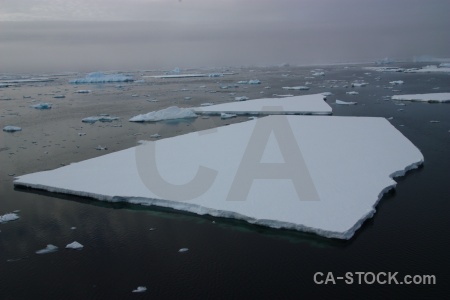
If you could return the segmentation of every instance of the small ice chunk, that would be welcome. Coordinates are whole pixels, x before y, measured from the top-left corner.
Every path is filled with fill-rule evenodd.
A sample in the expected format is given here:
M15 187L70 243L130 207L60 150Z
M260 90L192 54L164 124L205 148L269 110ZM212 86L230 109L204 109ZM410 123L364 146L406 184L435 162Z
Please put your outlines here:
M323 96L329 96L334 95L330 92L325 92L321 93Z
M55 252L58 250L58 247L54 245L50 244L49 243L46 247L46 248L39 250L34 253L39 254L46 254L50 253Z
M147 290L147 288L143 286L139 286L134 290L131 292L135 293L139 293L146 292Z
M180 253L186 252L190 250L187 248L181 248L177 251Z
M391 81L390 84L395 85L400 85L404 83L404 81L400 80L396 80L398 81Z
M249 97L243 96L239 96L241 97L235 97L235 101L244 101L249 100Z
M9 222L12 221L19 219L19 216L15 213L6 213L8 214L0 215L0 224L3 223Z
M430 120L430 123L440 123L440 121L436 120Z
M200 106L210 106L215 104L213 103L204 103L200 104Z
M326 74L323 72L315 72L310 75L314 76L323 76Z
M282 95L278 94L273 94L274 97L291 97L295 96L291 94L280 94Z
M358 95L359 93L360 92L352 91L348 91L350 92L346 92L346 94L351 95Z
M84 246L78 242L76 241L73 242L69 244L67 244L65 248L70 249L81 250Z
M369 84L365 82L353 82L351 86L354 87L363 87Z
M21 131L22 129L21 127L13 126L7 125L9 126L5 126L3 129L3 131L8 132L12 132Z
M197 114L191 109L185 108L180 108L176 106L172 106L158 111L153 111L146 114L141 114L133 117L128 121L135 122L153 122L165 120L181 119L188 118L196 118Z
M91 93L91 90L77 90L76 93L83 93L81 94Z
M99 145L99 147L98 145L95 149L100 151L104 150L108 150L107 149L106 147L103 147Z
M30 107L41 110L51 109L52 107L52 103L38 103L40 104L31 105Z
M184 97L184 100L191 100L193 98L191 97Z
M248 81L239 81L236 83L241 84L248 84Z
M52 98L65 98L65 96L63 95L56 95Z
M261 84L261 81L257 79L252 79L254 80L250 80L249 79L248 84Z
M78 229L76 228L78 227L72 227L69 229L74 230Z
M295 86L293 87L282 87L282 89L287 90L307 90L311 89L307 86Z
M356 102L349 102L338 100L337 99L335 103L339 105L354 105L358 103Z
M96 121L103 122L111 122L115 120L117 120L120 118L113 116L109 116L105 114L101 114L97 116L93 116L82 119L82 122L86 123L90 123L92 124L98 122Z
M220 115L221 119L226 119L233 118L237 116L236 114L222 113Z

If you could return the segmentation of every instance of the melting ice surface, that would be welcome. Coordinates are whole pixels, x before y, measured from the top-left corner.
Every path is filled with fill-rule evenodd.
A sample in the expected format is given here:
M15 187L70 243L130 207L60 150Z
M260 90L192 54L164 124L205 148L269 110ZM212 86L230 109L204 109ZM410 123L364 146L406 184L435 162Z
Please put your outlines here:
M226 103L202 107L194 108L194 111L198 113L209 114L219 114L223 113L240 114L320 114L327 115L332 113L332 109L324 100L324 96L321 94L316 94L312 95L308 95L280 98L266 98Z
M193 110L185 108L180 108L176 106L172 106L158 111L153 111L146 114L141 114L133 117L128 121L135 122L153 122L165 120L181 119L186 118L196 118L197 116Z
M392 96L392 100L404 101L408 101L429 102L450 102L450 93L430 93L428 94L420 94L400 95L396 95Z
M84 78L80 78L76 79L70 81L70 83L77 84L94 83L98 83L119 82L129 82L134 81L132 77L121 74L106 74L99 72L88 73Z
M14 185L94 198L103 201L121 202L166 207L198 214L240 219L252 223L277 228L284 228L309 232L332 238L349 239L367 218L371 218L375 212L375 207L384 193L397 185L393 178L419 166L424 159L420 151L400 132L384 118L362 117L287 116L276 115L204 131L192 133L145 143L135 147L76 163L53 170L24 175L16 178Z

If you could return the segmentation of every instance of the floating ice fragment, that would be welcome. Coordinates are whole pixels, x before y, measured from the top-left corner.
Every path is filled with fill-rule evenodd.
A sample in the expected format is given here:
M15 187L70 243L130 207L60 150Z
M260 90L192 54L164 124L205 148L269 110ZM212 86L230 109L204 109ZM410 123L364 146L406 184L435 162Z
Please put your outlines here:
M287 90L307 90L311 89L307 86L295 86L293 87L282 87L282 89Z
M72 249L79 250L83 248L84 246L76 241L73 242L67 245L66 246L67 249Z
M44 189L49 191L77 195L88 195L101 201L121 201L129 203L167 207L202 215L240 219L249 223L272 227L311 232L327 237L349 239L364 222L375 214L376 206L384 193L396 185L395 178L420 165L424 159L419 150L397 129L384 118L362 117L286 116L266 116L253 121L219 127L211 134L201 134L196 132L160 140L69 165L59 169L20 176L13 182L17 186ZM285 159L286 163L280 165L274 173L268 174L272 180L255 180L247 186L249 195L236 195L229 199L246 201L227 201L229 193L234 190L233 181L240 176L239 166L245 157L253 158L253 164L247 167L247 171L254 171L253 166L262 167L263 163L279 162L280 152L295 150L289 140L296 145L304 163ZM197 194L186 196L186 189L180 190L177 186L193 180L200 165L212 172L211 180L203 177L205 189L198 193L199 184L187 189ZM284 172L290 170L310 177L311 185L306 184L301 178L280 180L279 171ZM163 180L158 182L144 181L156 167ZM304 192L314 186L320 201L306 201L317 199ZM165 181L171 188L161 188L160 184ZM262 139L255 131L260 133L265 130L266 136ZM284 122L289 130L278 126Z
M7 125L9 126L5 126L3 129L3 131L8 132L12 132L21 131L22 129L21 127L13 126Z
M150 135L150 138L158 138L162 136L157 133L155 134Z
M19 219L19 216L15 213L6 213L8 214L0 215L0 224L3 223L9 222L12 221Z
M75 84L94 83L98 83L119 82L129 82L133 81L132 77L121 74L106 74L99 72L94 72L86 75L86 77L82 78L75 79L70 81L70 83Z
M335 103L339 105L354 105L358 103L356 102L349 102L338 100L337 99Z
M363 87L369 84L365 82L353 82L351 86L354 87Z
M105 147L103 147L99 145L99 146L96 147L95 150L104 151L102 150L107 150L107 148Z
M243 96L239 96L241 97L235 97L235 101L244 101L249 100L249 97Z
M83 93L81 94L91 93L91 90L77 90L76 93Z
M400 80L396 80L398 81L391 81L390 84L395 85L399 85L404 84L404 81Z
M220 115L221 119L226 119L233 118L237 116L236 114L222 113Z
M56 95L52 98L65 98L65 96L63 95Z
M450 102L450 93L431 93L427 94L420 94L400 95L396 95L392 96L392 100L407 101L431 102Z
M215 104L213 103L204 103L200 104L200 106L210 106Z
M323 76L326 74L323 72L315 72L310 75L314 76Z
M278 97L292 97L295 95L289 94L280 94L282 95L278 94L274 94L271 96Z
M236 83L241 84L248 84L248 81L239 81Z
M96 121L103 122L111 122L115 120L117 120L120 118L113 116L103 115L99 115L97 116L93 116L82 119L82 122L86 123L90 123L92 124L98 122Z
M254 80L250 80L249 79L248 84L261 84L261 81L257 79L252 79Z
M133 117L128 121L135 122L153 122L165 120L181 119L188 118L196 118L197 116L192 109L184 108L180 108L176 106L172 106L158 111L153 111L146 114L141 114Z
M322 95L327 97L328 96L334 95L330 92L324 92L320 94L322 94Z
M187 248L182 248L177 251L181 253L186 252L190 250Z
M430 123L440 123L440 121L436 120L430 120Z
M139 286L134 290L131 292L135 293L139 293L146 292L147 290L147 288L143 286Z
M58 250L58 247L54 245L50 244L49 243L46 247L46 248L39 250L34 253L39 254L46 254L50 253L55 252Z
M40 104L31 105L30 107L41 110L51 109L52 107L52 103L38 103Z
M346 94L351 95L358 95L359 93L360 92L352 91L348 91L350 92L346 92Z

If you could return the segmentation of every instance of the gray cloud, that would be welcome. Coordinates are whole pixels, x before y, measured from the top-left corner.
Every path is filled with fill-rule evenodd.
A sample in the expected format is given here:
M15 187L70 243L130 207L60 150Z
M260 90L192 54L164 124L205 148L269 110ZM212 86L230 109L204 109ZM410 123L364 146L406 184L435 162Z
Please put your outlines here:
M134 69L235 65L250 64L267 65L288 62L294 64L306 64L344 62L379 59L387 56L400 58L423 54L450 57L450 41L448 37L450 2L446 0L423 1L419 0L341 0L304 1L290 0L271 1L265 0L228 0L216 1L194 0L172 1L118 0L104 1L58 1L54 0L38 1L27 0L19 1L3 0L0 16L2 20L15 20L1 22L0 39L0 72L21 71L32 71ZM28 16L27 22L20 21L23 16Z

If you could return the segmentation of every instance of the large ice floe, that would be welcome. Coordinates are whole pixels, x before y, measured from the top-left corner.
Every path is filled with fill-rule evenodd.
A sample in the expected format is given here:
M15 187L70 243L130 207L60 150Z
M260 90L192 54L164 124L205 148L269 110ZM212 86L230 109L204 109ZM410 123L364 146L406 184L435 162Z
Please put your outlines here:
M244 114L256 115L261 114L307 114L328 115L332 113L332 109L324 100L325 96L321 94L314 94L312 95L296 96L292 97L278 98L266 98L243 101L233 102L194 108L195 112L203 114L215 114L228 113L241 115Z
M30 174L17 177L14 185L94 198L102 201L123 202L152 206L166 207L198 214L240 219L253 224L315 233L324 237L344 239L351 238L364 221L374 215L376 206L382 195L397 184L393 178L419 166L424 159L420 151L400 132L384 118L361 117L305 116L275 115L203 131L143 143L135 147L76 163L53 170Z
M0 224L3 223L5 223L19 219L19 216L15 213L6 213L8 214L0 215Z
M97 83L121 82L129 82L133 81L133 77L121 74L105 74L101 72L94 72L88 74L83 78L74 79L69 82L75 84Z
M154 122L166 120L182 119L189 118L196 118L197 114L191 109L185 108L180 108L176 106L172 106L158 111L153 111L146 114L141 114L133 117L128 121L135 122Z
M400 95L396 95L392 96L392 100L403 101L407 101L428 102L450 102L450 93L429 93L427 94L418 94Z

